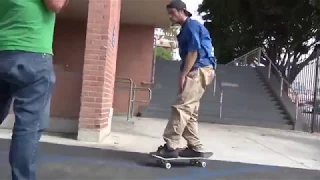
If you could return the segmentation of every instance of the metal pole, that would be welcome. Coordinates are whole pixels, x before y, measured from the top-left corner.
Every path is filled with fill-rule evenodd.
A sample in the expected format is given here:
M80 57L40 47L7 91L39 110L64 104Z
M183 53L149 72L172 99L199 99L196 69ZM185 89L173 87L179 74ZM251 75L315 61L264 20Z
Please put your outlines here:
M317 52L317 58L315 66L316 69L315 74L315 82L314 93L313 102L314 100L313 105L313 112L311 124L311 127L310 130L312 134L314 131L314 122L316 121L317 117L317 103L316 99L317 101L318 91L318 81L319 77L320 55L320 49L318 49Z
M131 116L132 103L133 89L133 82L134 81L130 80L130 84L129 97L128 104L129 102L128 106L127 119L127 120L128 122Z
M222 112L223 98L223 88L221 88L220 102L220 109L219 116L221 120L222 117Z
M295 117L296 123L298 119L299 105L299 94L296 95L295 103L296 109L295 113Z
M134 104L136 92L135 93L136 88L136 84L134 82L133 87L132 93L133 93L131 101L131 106L130 117L133 118L134 110Z
M280 90L280 97L282 97L283 93L283 81L284 83L283 77L281 77Z
M214 77L214 83L213 92L213 96L217 95L216 94L216 85L217 81L216 78L216 74Z
M260 67L261 59L261 54L262 48L259 48L258 53L258 64Z
M272 78L271 77L271 69L272 65L270 60L269 59L268 72L268 79Z
M153 84L155 80L154 81L155 75L155 71L156 59L156 55L157 43L156 45L157 38L154 38L154 50L153 54L154 52L153 56L152 67L152 72L151 83Z
M247 66L248 63L247 60L248 55L246 53L245 57L245 61L243 66Z

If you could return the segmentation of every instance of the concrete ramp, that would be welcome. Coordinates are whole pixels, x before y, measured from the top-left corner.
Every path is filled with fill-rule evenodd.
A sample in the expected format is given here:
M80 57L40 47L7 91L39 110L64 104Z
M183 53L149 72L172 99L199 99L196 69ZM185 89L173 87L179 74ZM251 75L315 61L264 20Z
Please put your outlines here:
M216 93L214 97L213 84L206 91L201 101L200 109L199 122L205 122L223 124L241 125L283 129L292 129L292 125L288 125L288 121L274 101L254 68L246 66L246 67L218 65L216 73L217 75L217 84ZM153 98L149 106L140 110L142 117L161 118L166 119L170 117L171 105L175 100L178 89L178 79L180 62L172 61L159 60L156 62L155 83L152 89L153 93ZM223 88L222 118L220 118L220 97Z

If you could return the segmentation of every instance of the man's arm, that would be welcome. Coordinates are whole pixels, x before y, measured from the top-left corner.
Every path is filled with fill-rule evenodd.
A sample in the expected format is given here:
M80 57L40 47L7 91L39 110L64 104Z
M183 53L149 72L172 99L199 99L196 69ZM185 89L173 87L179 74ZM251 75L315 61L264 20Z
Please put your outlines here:
M199 33L196 28L196 27L191 25L188 32L190 33L189 36L188 48L188 53L185 60L184 68L182 72L182 75L185 76L189 73L195 63L196 60L198 55L198 51L201 47Z
M43 0L46 6L49 10L53 12L58 13L68 4L69 0Z
M198 52L196 51L192 51L187 54L184 66L182 73L185 76L190 72L193 66L194 65L198 55Z

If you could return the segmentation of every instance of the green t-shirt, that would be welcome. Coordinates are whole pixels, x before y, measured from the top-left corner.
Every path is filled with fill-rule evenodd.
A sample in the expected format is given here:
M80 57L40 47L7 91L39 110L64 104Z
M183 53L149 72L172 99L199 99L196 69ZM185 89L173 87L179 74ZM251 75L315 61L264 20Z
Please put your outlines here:
M52 54L52 46L54 30L55 18L55 13L48 10L44 4L43 0L0 0L0 50L20 50L30 52L43 53L47 53Z

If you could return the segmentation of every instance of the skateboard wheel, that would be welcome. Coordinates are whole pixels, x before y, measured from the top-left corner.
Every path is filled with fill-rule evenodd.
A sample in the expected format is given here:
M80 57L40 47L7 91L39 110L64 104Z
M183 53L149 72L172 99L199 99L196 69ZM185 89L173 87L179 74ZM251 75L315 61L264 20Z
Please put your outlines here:
M190 160L190 164L192 165L196 165L196 161L194 160Z
M200 166L204 168L205 166L206 168L206 162L198 162L202 165Z
M166 169L170 169L171 168L171 164L169 163L165 163L165 167Z

